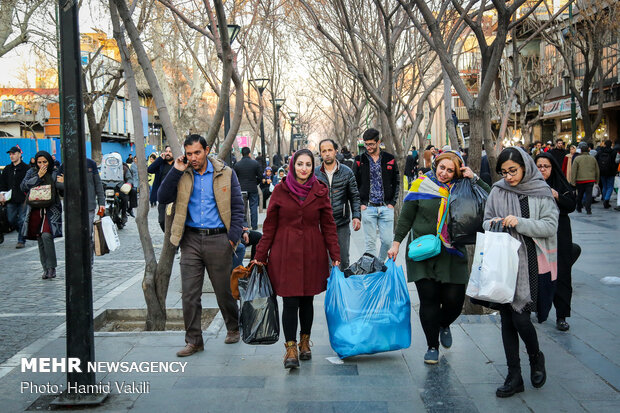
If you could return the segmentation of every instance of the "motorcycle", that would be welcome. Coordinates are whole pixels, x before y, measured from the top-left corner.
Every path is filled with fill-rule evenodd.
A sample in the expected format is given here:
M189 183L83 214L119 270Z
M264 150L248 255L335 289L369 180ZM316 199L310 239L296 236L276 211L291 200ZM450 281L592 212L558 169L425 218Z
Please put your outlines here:
M126 218L127 217L123 218L121 203L121 199L120 186L123 184L118 184L114 185L113 183L107 184L106 182L105 187L106 209L106 215L111 217L112 220L116 225L119 230L123 228L126 222Z

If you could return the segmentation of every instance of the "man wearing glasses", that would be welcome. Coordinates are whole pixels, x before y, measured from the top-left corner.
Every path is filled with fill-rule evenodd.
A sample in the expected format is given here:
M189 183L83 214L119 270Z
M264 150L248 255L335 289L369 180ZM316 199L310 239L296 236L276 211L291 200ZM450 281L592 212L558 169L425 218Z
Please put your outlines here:
M376 256L383 262L387 257L387 252L391 245L393 238L394 210L399 192L399 178L398 167L393 155L381 150L380 145L381 141L379 131L372 128L365 131L363 138L366 152L355 157L354 170L359 192L361 204L362 224L364 231L366 252ZM376 250L377 230L381 241L380 249L378 256Z

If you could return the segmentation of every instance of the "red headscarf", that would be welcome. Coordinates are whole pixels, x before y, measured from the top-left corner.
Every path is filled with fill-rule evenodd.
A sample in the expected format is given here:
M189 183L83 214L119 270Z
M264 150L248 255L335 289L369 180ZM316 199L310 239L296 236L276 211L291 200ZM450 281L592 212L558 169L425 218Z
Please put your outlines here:
M300 149L291 158L289 165L289 175L284 180L284 181L289 189L296 197L299 203L303 204L302 198L305 200L313 185L317 180L317 179L314 173L315 166L314 161L314 157L311 151L307 149ZM299 183L296 178L297 178L295 171L295 162L301 155L305 155L309 156L312 162L312 171L310 176L304 184Z

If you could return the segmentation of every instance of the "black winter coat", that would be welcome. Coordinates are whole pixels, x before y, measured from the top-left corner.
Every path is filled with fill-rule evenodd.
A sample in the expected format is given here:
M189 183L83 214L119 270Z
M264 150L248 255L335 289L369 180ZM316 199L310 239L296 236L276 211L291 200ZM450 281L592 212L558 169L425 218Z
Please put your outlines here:
M4 168L0 177L0 191L7 191L12 190L11 200L7 202L13 204L22 204L26 198L25 192L24 192L19 188L29 169L30 169L28 165L21 161L16 167L12 162Z
M237 175L241 188L241 190L250 193L258 193L257 185L262 181L262 172L260 164L255 160L251 159L248 155L248 157L244 157L234 165L233 169Z
M158 190L161 184L166 176L173 166L173 163L169 164L160 156L148 166L147 171L150 174L155 174L154 179L151 191L150 198L150 202L153 203L157 202L157 196Z
M332 185L329 185L329 181L324 169L323 164L315 169L315 174L317 178L328 186L330 200L332 207L334 219L337 226L347 225L351 218L351 211L353 217L361 220L360 197L355 177L353 171L345 165L338 163L337 168L332 178Z
M384 204L396 205L399 193L399 175L398 166L393 155L387 152L381 151L381 164L382 180L384 195ZM370 191L370 159L366 152L355 157L354 170L356 180L360 196L361 205L367 205L369 201Z

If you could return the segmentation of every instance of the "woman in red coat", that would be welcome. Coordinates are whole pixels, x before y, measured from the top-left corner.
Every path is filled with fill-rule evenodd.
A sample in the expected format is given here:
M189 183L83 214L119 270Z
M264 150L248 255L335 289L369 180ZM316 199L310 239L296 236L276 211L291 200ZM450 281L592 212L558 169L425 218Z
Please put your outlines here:
M286 344L284 368L299 367L299 358L306 360L311 359L310 342L310 335L313 318L313 297L326 290L330 257L334 266L338 266L340 261L340 253L335 222L333 217L328 188L314 176L314 158L310 150L303 149L296 152L290 162L289 175L276 186L272 194L263 228L263 235L256 251L255 262L259 264L266 263L270 279L276 294L283 298L282 322ZM301 332L298 352L296 338L298 318Z

